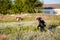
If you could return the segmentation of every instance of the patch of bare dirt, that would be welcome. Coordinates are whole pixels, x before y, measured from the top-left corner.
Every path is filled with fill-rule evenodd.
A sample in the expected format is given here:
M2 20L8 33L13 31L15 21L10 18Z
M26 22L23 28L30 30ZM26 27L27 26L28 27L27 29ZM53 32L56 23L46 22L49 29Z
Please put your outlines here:
M5 34L0 34L0 40L2 40L8 37L7 36L6 34Z

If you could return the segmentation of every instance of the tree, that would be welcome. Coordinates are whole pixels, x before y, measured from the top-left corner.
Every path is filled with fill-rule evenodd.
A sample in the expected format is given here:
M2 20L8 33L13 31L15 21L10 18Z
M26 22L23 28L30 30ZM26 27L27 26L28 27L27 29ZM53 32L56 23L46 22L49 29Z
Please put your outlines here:
M37 9L38 13L41 8L42 8L43 4L44 3L42 3L37 0L15 0L15 6L18 11L18 12L22 13L20 12L29 13L27 12L31 13L35 13L37 8L38 10Z
M0 13L3 14L7 14L11 8L11 0L0 0Z
M35 11L40 12L41 8L42 10L43 3L42 3L37 0L14 0L14 4L12 1L13 0L0 0L0 12L1 14L5 14L9 13L7 14L12 13L22 13L20 12L29 13L34 13L37 12Z

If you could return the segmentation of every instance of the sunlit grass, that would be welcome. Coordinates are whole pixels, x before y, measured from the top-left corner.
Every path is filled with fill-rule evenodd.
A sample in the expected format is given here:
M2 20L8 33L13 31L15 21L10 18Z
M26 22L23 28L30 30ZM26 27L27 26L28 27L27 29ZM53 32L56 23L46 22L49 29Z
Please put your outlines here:
M39 14L28 14L25 16L24 16L22 21L17 21L14 15L13 17L12 17L8 15L9 16L3 15L3 17L1 20L0 18L0 34L6 34L8 36L3 40L60 40L60 16L58 15L51 15L45 14L41 14L37 13ZM44 21L45 19L46 24L46 28L44 28L48 31L44 32L46 31L41 32L41 31L37 29L38 21L36 19L37 16L41 16ZM0 15L0 17L1 17L1 16ZM59 27L58 28L58 26L59 26Z
M21 26L19 27L13 27L15 28L12 27L0 28L0 33L8 35L6 39L4 40L60 40L60 29L58 28L50 30L48 29L45 33L45 31L42 32L37 29L35 28L37 27L29 26Z

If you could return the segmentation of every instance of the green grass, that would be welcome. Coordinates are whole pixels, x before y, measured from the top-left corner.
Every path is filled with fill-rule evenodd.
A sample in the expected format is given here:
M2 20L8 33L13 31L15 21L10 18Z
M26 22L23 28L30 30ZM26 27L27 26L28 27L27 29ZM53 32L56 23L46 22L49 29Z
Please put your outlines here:
M51 15L45 14L41 14L37 13L39 14L26 14L28 15L23 17L24 20L20 21L16 21L16 18L14 16L12 17L8 15L6 16L7 15L3 15L4 18L1 20L0 18L0 34L6 34L8 36L3 40L60 40L60 16L58 15ZM41 31L37 29L38 21L36 19L37 16L40 16L45 20L46 24L46 28L44 28L48 31L44 32L46 31L41 32ZM5 20L5 18L6 18L6 19ZM58 28L58 26L59 26L59 27Z
M8 35L6 39L4 40L60 40L60 29L59 28L53 29L48 31L48 29L45 33L45 31L42 32L37 29L35 28L37 27L29 26L21 26L17 27L13 27L15 28L11 27L0 28L0 33Z

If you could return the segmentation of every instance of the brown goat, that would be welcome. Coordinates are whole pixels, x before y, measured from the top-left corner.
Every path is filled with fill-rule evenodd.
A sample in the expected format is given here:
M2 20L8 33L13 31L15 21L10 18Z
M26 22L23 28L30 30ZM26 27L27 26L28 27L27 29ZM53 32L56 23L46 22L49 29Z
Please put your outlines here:
M16 17L17 21L20 21L24 19L21 17Z

